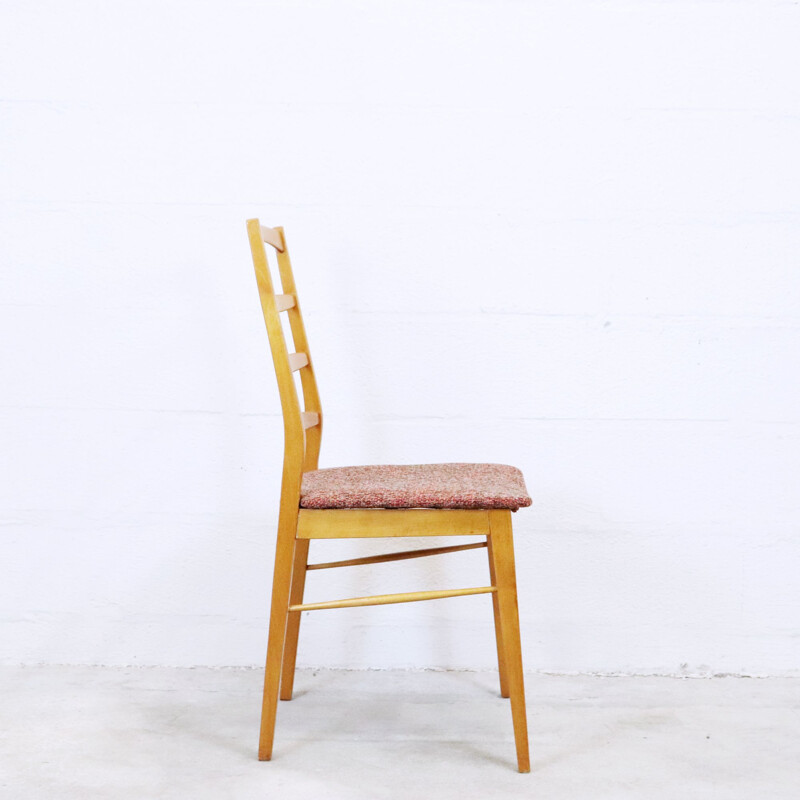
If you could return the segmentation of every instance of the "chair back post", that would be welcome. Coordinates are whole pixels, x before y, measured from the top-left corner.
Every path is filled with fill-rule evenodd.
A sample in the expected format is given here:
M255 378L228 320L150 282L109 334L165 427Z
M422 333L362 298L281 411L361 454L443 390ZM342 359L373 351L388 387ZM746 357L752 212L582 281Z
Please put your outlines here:
M280 523L297 517L303 471L316 468L321 440L321 410L317 388L309 355L307 365L301 369L301 380L306 408L317 415L317 422L306 431L306 416L302 413L297 391L292 374L293 369L280 317L265 247L265 240L277 250L282 288L287 295L293 295L296 304L296 290L282 228L265 229L257 218L246 221L261 305L268 336L280 397L284 427L284 456L281 493L279 530L287 530L293 526ZM305 330L298 305L288 309L290 327L297 351L308 354Z
M312 360L288 250L283 227L278 226L273 229L280 237L282 248L277 250L277 261L283 292L294 297L294 305L286 311L296 351L306 354L306 365L300 369L300 378L304 400L305 411L317 414L317 423L304 429L305 436L302 472L317 470L321 445L322 425L322 409Z

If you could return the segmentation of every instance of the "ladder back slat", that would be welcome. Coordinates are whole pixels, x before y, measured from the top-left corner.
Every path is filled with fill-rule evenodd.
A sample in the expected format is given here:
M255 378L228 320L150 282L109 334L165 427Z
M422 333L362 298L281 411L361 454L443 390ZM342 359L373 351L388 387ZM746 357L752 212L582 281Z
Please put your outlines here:
M295 296L286 294L274 295L276 309L279 312L285 311L296 306Z
M260 228L263 241L271 245L279 252L284 252L284 247L281 235L277 230L261 225Z
M294 353L288 355L290 370L296 371L308 365L309 362L307 354L302 352Z
M319 414L316 412L301 412L301 421L304 429L308 429L316 426L319 424L320 418Z

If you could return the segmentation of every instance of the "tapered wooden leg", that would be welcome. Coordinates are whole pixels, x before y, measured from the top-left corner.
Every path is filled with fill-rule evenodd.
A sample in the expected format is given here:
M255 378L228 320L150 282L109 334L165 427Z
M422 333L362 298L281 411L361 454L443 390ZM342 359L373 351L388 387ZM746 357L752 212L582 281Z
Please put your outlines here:
M292 700L293 688L298 642L301 612L288 612L288 617L284 648L280 694L280 700ZM303 598L307 563L310 540L306 539L296 539L294 545L294 558L289 605L302 604Z
M501 620L500 616L498 596L496 592L492 594L494 621L498 661L500 690L501 696L505 698L509 697L508 683L507 679ZM496 576L494 566L491 537L487 537L487 545L490 577L491 585L496 586Z
M296 516L293 525L285 526L279 523L279 529L274 570L269 629L265 674L258 756L260 760L270 760L272 753L277 706L287 622L294 549L294 532L296 528Z
M511 707L519 772L529 772L530 768L523 672L520 638L511 518L511 512L506 510L494 510L490 512L490 525L491 557L493 562L502 635L502 644L505 655L505 664Z

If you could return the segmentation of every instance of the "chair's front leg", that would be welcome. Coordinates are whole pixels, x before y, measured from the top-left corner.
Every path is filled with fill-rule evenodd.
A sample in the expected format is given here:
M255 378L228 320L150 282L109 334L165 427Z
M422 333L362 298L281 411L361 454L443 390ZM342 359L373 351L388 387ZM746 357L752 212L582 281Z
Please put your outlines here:
M520 640L511 514L509 510L494 510L489 512L490 535L491 543L490 552L494 567L503 645L519 772L530 772L530 767L522 658Z
M498 595L495 591L492 595L493 611L496 639L496 643L500 689L500 693L503 698L508 698L509 695L502 630L502 624L500 615ZM496 586L496 578L492 548L491 536L487 536L487 545L490 579L491 585Z
M284 648L280 694L280 700L291 700L293 692L293 686L295 671L301 613L300 611L289 611L288 617ZM294 539L294 556L289 605L300 605L303 600L306 571L310 540L306 539Z

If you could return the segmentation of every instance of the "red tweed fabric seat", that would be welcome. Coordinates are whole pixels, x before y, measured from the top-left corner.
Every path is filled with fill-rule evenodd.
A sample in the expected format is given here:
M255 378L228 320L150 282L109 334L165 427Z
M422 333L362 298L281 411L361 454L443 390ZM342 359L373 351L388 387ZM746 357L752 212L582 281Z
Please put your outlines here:
M304 508L407 508L516 509L531 505L522 473L512 466L492 464L449 463L451 464L363 466L321 469L304 473L302 482L300 506Z

